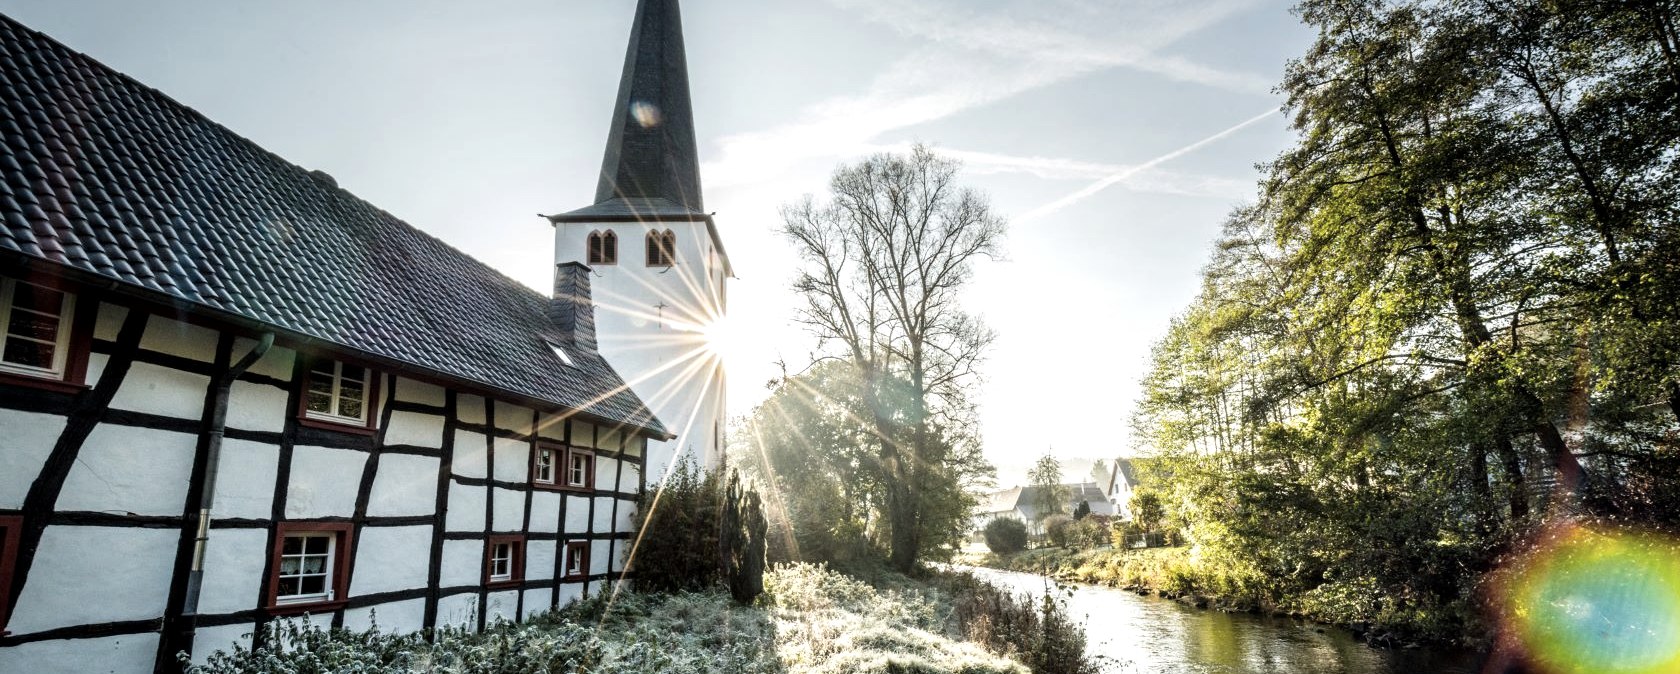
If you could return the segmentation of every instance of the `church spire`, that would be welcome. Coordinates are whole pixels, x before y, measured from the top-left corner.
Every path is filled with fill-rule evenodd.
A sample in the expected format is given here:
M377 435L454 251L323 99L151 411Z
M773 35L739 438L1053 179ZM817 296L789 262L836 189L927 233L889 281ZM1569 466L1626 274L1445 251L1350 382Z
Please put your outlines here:
M628 48L596 197L597 203L620 199L636 201L662 199L670 203L642 202L636 210L678 209L696 214L704 212L680 14L677 0L639 0Z

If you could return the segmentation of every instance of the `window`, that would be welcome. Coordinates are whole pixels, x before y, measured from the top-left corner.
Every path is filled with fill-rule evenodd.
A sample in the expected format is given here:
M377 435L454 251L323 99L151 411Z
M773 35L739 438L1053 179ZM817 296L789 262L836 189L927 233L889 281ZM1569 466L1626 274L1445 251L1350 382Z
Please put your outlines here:
M64 292L12 279L4 279L0 284L0 372L59 379L65 378L70 362L70 326L74 305L74 296Z
M574 489L590 489L593 484L594 464L595 458L592 452L574 448L568 448L566 452L565 477L565 486Z
M371 429L373 424L372 410L377 408L377 389L373 384L373 373L367 368L339 361L321 359L311 363L302 402L304 419L339 425Z
M561 360L563 364L569 367L576 367L574 361L563 347L553 342L548 342L553 353Z
M590 543L586 541L572 541L565 544L565 556L563 570L563 578L569 580L579 580L588 578L590 550Z
M278 524L273 559L273 573L269 604L271 609L295 609L333 607L345 603L349 572L349 539L353 526L347 523L287 523Z
M675 236L673 231L667 230L663 232L649 232L646 239L647 243L647 267L668 267L674 265Z
M546 445L538 445L533 451L531 478L533 485L541 487L553 487L558 485L557 477L564 452L561 447Z
M524 557L525 541L523 537L518 535L495 535L488 539L486 545L486 554L484 584L491 587L513 585L523 582L524 572Z
M613 231L609 230L605 232L592 232L588 237L587 245L588 249L587 255L588 265L613 265L617 263L617 237Z
M0 634L5 634L4 628L10 615L8 601L16 554L19 543L22 525L22 517L12 516L8 517L0 517Z

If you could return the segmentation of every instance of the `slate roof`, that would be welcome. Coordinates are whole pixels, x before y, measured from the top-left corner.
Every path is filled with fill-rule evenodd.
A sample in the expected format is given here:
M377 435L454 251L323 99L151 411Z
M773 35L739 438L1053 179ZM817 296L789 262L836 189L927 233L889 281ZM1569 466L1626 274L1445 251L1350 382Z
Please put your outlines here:
M597 204L615 199L663 198L694 214L704 212L680 10L677 0L640 0L632 29L596 197Z
M331 345L340 350L523 400L558 406L667 437L665 429L598 353L573 349L574 368L562 363L542 337L555 331L546 313L550 300L310 172L284 160L165 96L0 14L0 245L0 257L7 252L73 269L66 275L113 281L121 291Z

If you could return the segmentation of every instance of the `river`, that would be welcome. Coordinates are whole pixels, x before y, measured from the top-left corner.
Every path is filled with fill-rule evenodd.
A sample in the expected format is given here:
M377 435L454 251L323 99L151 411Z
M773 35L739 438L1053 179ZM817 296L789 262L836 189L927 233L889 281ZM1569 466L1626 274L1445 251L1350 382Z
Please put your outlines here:
M1471 652L1448 649L1381 649L1369 647L1344 630L1293 619L1195 609L1171 600L1141 596L1119 589L1085 585L1063 585L1071 590L1067 603L1070 616L1084 621L1087 637L1087 653L1104 659L1106 672L1165 674L1266 674L1285 672L1292 674L1474 674L1479 660ZM1041 576L990 569L969 568L976 576L1010 590L1041 596L1050 582Z

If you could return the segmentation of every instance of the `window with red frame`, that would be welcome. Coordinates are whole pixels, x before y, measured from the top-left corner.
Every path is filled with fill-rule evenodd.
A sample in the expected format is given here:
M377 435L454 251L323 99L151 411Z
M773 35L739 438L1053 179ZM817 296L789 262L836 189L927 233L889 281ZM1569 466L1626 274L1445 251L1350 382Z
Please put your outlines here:
M531 482L533 486L552 489L560 486L559 481L565 452L563 447L544 444L539 444L533 449L531 471Z
M347 523L284 522L277 525L268 608L288 611L337 606L346 602L350 567L350 549L352 525Z
M16 561L16 554L19 543L23 518L14 516L0 517L0 634L5 634L5 626L9 618L10 608L8 600Z
M586 541L573 541L565 543L565 555L563 567L563 578L569 580L578 580L585 579L589 576L590 556L590 543Z
M524 579L525 565L525 537L520 535L493 535L486 541L484 584L491 587L514 585L521 583Z
M315 424L325 424L331 427L369 430L374 427L374 415L378 401L378 378L372 370L358 365L329 359L318 359L311 362L305 378L300 414L303 420Z
M587 490L593 487L594 479L595 457L592 452L575 448L567 448L564 469L564 486L569 489L578 490Z

